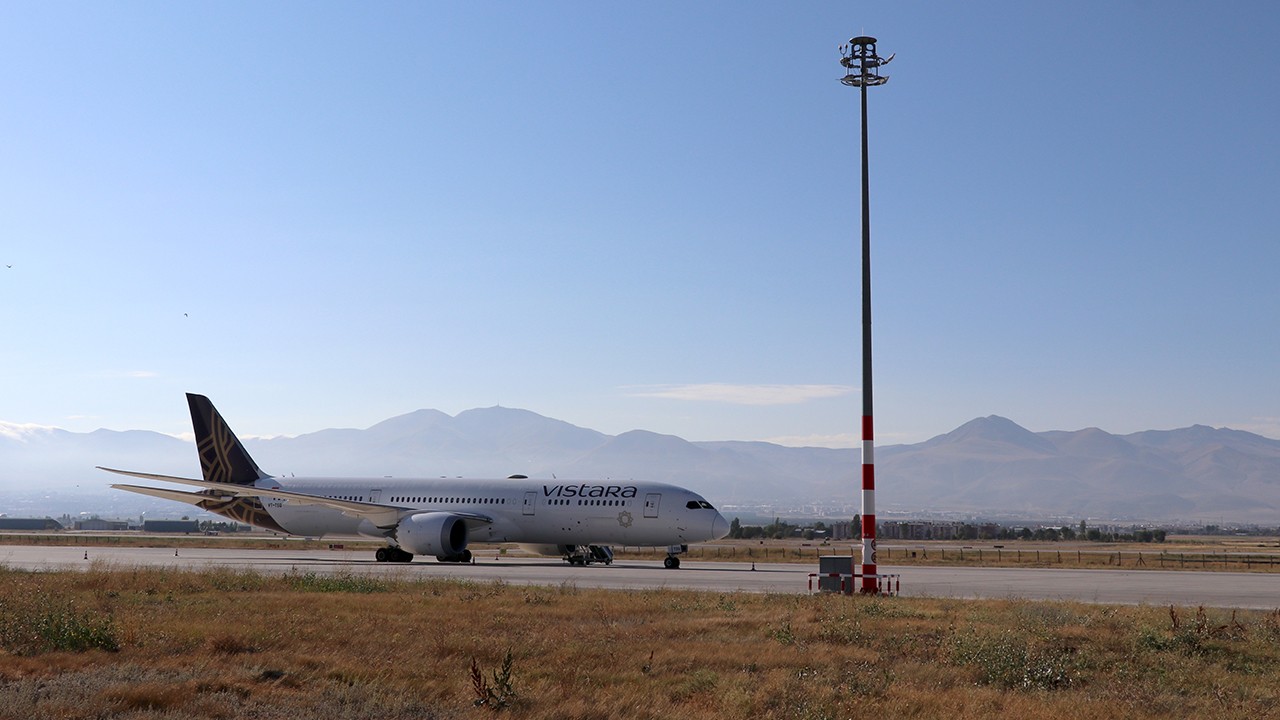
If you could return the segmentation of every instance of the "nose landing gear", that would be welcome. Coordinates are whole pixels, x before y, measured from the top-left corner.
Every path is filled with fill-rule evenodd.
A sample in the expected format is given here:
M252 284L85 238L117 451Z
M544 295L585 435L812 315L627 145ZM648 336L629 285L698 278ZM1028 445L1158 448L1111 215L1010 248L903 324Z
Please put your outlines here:
M686 543L681 545L676 545L668 546L667 551L668 555L664 560L664 567L667 569L679 569L680 565L680 561L678 555L687 552L688 548Z

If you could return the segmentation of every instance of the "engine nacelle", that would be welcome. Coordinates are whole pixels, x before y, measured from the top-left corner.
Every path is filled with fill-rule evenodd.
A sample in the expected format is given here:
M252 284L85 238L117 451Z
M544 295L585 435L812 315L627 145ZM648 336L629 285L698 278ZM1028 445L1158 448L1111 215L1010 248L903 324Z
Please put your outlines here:
M396 540L401 548L413 554L442 557L450 557L460 555L467 545L467 528L462 518L452 514L440 512L427 512L413 515L402 520L396 529Z

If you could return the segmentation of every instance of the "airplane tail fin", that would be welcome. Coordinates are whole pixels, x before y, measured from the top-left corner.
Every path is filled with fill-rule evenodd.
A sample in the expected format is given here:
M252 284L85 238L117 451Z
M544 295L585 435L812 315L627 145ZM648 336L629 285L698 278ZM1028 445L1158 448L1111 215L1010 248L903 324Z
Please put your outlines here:
M189 392L187 396L204 480L210 482L219 482L240 485L253 485L257 480L271 477L261 471L219 413L207 397Z

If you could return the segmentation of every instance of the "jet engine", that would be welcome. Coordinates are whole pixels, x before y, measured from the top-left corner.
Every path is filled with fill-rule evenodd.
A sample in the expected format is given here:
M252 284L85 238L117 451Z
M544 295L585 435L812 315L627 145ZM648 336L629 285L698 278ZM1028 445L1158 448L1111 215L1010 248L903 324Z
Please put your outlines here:
M401 548L413 554L442 557L454 557L462 555L467 543L467 528L462 518L448 513L436 512L414 514L402 520L397 527L396 540Z

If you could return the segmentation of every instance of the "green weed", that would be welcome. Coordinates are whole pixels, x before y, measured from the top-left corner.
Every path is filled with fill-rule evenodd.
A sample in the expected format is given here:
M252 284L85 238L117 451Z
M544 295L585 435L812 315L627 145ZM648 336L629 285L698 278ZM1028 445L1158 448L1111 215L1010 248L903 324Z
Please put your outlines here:
M320 592L329 593L336 592L361 593L365 594L387 592L390 588L387 582L370 576L347 573L332 575L309 572L302 574L291 574L285 577L291 589L307 592Z
M512 684L513 658L512 650L508 649L500 668L491 672L492 684L485 676L474 657L471 661L470 674L473 692L476 697L472 705L479 707L486 707L496 711L506 708L517 698L517 693Z
M96 649L116 652L120 645L114 624L109 614L80 611L70 602L42 594L26 598L0 598L0 647L16 655L34 655L46 652L59 651L79 652Z
M1031 647L1026 638L1009 631L993 635L958 635L954 637L951 649L951 660L954 664L976 668L980 673L980 682L1006 689L1035 690L1054 690L1070 686L1076 677L1075 662L1068 651Z

